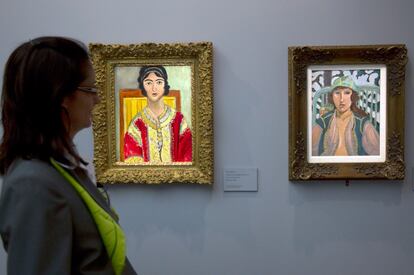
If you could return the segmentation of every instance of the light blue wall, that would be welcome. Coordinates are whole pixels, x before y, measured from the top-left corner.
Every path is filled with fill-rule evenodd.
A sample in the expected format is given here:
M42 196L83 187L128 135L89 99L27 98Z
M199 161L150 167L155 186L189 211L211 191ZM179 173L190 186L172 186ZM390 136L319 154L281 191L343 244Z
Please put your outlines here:
M4 63L11 50L21 42L40 35L61 35L75 37L85 42L120 43L210 41L214 43L214 77L215 185L211 187L186 185L178 186L111 186L112 203L118 211L128 239L128 254L133 264L140 273L146 275L211 275L308 274L363 275L414 274L414 199L412 173L414 162L413 90L414 86L412 62L414 58L414 2L410 0L312 0L258 0L254 1L196 0L154 1L68 0L0 0L0 65ZM341 181L314 182L305 184L293 184L288 181L288 82L287 46L295 45L386 44L384 43L405 43L409 51L406 85L406 155L407 173L405 182L389 182L351 181L348 187ZM257 167L259 171L259 191L255 193L223 193L222 174L224 167ZM76 142L87 159L92 159L92 135L89 128L78 135ZM5 274L5 255L0 253L0 274Z

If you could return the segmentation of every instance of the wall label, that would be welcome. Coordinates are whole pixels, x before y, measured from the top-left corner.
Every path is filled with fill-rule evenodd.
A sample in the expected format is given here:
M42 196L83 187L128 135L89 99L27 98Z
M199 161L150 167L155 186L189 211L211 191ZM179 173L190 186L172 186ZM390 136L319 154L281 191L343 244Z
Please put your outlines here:
M258 192L258 168L225 168L223 173L224 191L228 192L233 191Z

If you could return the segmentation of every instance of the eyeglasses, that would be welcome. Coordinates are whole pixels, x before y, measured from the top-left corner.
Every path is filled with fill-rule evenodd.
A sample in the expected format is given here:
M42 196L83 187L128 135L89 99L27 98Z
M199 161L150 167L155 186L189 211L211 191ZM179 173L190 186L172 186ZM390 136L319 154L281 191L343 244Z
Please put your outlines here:
M97 94L99 91L99 89L95 87L88 87L84 86L80 86L78 87L77 88L77 89L84 92L93 94Z

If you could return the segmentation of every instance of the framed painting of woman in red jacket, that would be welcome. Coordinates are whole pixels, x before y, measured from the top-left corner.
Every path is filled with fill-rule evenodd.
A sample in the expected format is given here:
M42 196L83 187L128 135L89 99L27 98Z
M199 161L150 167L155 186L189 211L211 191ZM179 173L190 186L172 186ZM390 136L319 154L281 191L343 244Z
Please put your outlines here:
M131 45L110 45L94 44L90 46L93 60L97 68L97 85L101 90L101 101L97 108L93 123L95 139L95 163L98 181L105 183L119 182L124 183L194 183L211 184L213 180L213 135L212 46L210 42L195 43L161 44L148 43Z

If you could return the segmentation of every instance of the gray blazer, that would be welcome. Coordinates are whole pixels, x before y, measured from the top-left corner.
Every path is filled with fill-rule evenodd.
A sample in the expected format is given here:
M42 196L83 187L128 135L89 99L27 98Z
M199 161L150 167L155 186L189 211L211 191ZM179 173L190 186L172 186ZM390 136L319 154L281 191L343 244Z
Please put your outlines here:
M16 160L5 175L0 200L0 232L4 247L8 254L8 274L24 275L51 274L63 275L70 274L80 274L97 275L114 274L112 265L94 221L83 201L73 187L49 163L34 159L32 160ZM85 170L78 168L74 169L67 169L85 188L101 207L107 211L111 216L116 217L103 197L87 175ZM136 274L127 258L124 274Z

